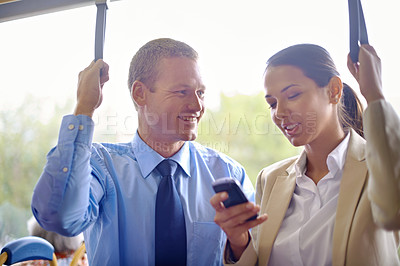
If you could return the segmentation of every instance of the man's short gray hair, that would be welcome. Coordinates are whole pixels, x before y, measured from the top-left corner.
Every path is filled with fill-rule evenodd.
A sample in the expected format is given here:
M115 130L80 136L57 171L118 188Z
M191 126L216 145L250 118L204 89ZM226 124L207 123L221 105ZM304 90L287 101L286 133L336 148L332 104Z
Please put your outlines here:
M136 80L142 82L151 89L157 78L157 66L160 60L164 58L179 57L186 57L197 61L198 55L194 49L185 43L168 38L161 38L150 41L141 47L133 57L130 64L128 83L130 93L133 84Z

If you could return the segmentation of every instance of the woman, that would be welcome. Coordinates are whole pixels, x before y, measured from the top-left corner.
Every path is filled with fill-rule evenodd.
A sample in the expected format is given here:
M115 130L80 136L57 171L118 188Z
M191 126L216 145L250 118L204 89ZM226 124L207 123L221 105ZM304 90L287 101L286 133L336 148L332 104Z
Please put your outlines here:
M216 210L215 222L225 231L228 239L225 249L225 262L241 265L400 265L397 250L399 245L400 213L400 121L398 115L385 99L382 92L380 60L372 46L361 45L358 64L354 64L348 56L348 68L359 84L360 90L368 105L363 115L360 102L352 89L342 82L331 58L326 50L316 45L301 44L289 47L277 53L268 60L265 75L266 100L270 107L273 121L294 146L304 146L304 150L299 156L281 161L263 169L258 176L256 187L256 205L249 203L225 209L222 202L228 197L226 193L218 193L209 200ZM258 212L262 214L257 220L245 221Z

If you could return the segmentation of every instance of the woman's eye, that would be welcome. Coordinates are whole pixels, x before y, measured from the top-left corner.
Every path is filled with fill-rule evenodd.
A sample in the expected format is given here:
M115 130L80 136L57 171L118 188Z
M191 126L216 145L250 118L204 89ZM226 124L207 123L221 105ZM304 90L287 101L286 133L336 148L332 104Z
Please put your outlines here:
M269 109L274 109L276 107L276 103L269 103Z
M300 95L302 93L299 92L297 93L295 93L288 96L288 99L293 99Z

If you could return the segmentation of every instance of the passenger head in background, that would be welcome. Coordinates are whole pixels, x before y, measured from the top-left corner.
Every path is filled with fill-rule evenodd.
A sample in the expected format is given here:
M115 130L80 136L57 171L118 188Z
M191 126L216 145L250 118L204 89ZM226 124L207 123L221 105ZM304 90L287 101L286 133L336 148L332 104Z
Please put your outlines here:
M59 254L64 253L66 254L75 252L81 245L84 239L82 233L74 237L66 237L54 232L47 231L41 227L33 216L27 221L28 231L29 235L34 236L40 237L46 240L52 244L55 250L56 255Z

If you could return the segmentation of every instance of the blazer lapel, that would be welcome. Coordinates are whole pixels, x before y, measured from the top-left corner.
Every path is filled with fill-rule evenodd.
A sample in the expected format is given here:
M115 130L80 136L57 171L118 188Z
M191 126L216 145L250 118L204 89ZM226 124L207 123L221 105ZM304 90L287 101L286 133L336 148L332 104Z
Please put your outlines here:
M360 197L366 180L367 173L367 169L365 161L365 140L358 135L355 131L351 130L350 133L350 139L340 187L333 237L332 265L345 265L345 261L348 239L352 222L357 206Z
M282 222L288 207L294 191L296 182L295 183L296 177L293 163L287 170L287 174L285 175L277 176L274 184L269 198L264 200L268 200L265 211L268 215L268 220L261 225L259 233L258 252L259 261L259 265L267 265L273 244Z

